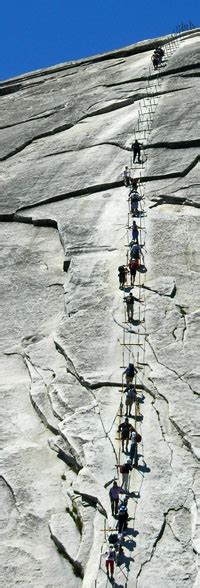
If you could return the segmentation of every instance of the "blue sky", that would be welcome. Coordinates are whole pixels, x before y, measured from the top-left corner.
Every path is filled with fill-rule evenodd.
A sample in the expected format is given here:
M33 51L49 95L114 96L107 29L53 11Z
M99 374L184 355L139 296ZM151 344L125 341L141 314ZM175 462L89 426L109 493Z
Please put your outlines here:
M144 0L139 2L135 0L37 0L10 0L2 1L1 12L0 47L1 55L0 76L1 80L40 68L122 47L138 41L170 33L179 23L192 21L196 27L200 24L200 16L199 0Z

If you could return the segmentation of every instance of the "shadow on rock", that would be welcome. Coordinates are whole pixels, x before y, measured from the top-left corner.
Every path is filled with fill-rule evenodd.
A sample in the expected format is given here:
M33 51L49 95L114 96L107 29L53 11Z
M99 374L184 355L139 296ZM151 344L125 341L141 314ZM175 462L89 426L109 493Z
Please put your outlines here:
M123 552L120 556L120 565L124 564L126 568L127 571L129 571L130 567L130 563L133 562L134 562L134 558L130 557L127 557ZM134 541L135 545L137 544Z
M143 473L148 473L152 470L145 464L143 465L139 465L137 468L137 470Z

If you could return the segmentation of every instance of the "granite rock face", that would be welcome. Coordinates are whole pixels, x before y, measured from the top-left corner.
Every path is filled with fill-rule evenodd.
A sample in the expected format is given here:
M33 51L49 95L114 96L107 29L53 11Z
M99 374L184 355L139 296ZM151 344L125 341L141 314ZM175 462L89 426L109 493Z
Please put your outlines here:
M86 588L107 587L105 568L106 534L117 524L110 511L109 484L117 474L116 463L123 462L117 430L119 424L123 368L132 358L139 367L136 382L138 397L136 425L143 438L139 448L139 466L130 477L129 530L123 541L124 555L115 572L115 586L135 588L199 588L198 560L200 548L199 517L200 499L199 362L200 348L199 267L200 263L199 96L200 31L196 29L180 35L148 41L108 54L35 72L0 84L1 108L1 206L0 215L2 312L1 323L1 467L0 472L1 518L1 584L7 587L21 586ZM117 267L126 262L127 244L130 240L127 191L123 184L123 168L131 162L131 144L136 137L143 143L142 164L133 166L130 173L141 178L143 216L138 221L147 272L136 276L134 294L142 300L135 304L134 320L131 326L125 322L123 294L118 288ZM165 60L157 73L151 66L152 48L161 41L165 44Z

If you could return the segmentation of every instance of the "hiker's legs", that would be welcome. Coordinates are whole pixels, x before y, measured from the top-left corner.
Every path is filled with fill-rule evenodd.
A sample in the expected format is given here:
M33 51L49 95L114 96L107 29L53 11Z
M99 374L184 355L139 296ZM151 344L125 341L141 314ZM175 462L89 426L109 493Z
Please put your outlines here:
M111 507L112 515L114 515L115 501L115 500L111 498Z
M134 467L137 468L138 466L138 458L137 443L135 448L134 463Z
M128 488L128 478L129 474L128 473L124 473L123 476L123 483L125 491L127 492Z
M112 577L114 573L114 560L110 560L109 562L110 566L110 570L111 576Z
M132 443L131 446L130 451L130 455L131 463L133 463L134 458L135 460L135 455L136 445Z
M129 321L132 321L133 319L133 312L134 308L132 303L129 308Z
M128 452L128 450L129 438L126 438L126 452Z
M118 511L118 507L119 499L115 499L114 502L114 514L117 515Z
M133 402L130 398L129 401L127 404L127 410L128 416L131 416L131 410L133 403Z

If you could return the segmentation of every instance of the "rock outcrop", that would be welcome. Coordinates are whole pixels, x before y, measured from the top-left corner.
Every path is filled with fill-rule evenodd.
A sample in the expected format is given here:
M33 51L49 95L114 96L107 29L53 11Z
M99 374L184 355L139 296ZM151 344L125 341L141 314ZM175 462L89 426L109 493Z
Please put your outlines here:
M1 411L2 415L0 488L1 500L1 584L7 587L24 586L90 588L107 586L104 558L107 531L116 523L110 513L109 484L116 475L116 464L122 459L117 431L121 416L122 372L132 358L138 367L136 382L138 397L136 424L142 436L138 469L133 471L130 480L129 529L124 541L124 556L115 573L115 586L137 588L199 588L198 560L200 545L199 522L200 493L199 390L199 253L200 187L199 173L199 123L198 108L200 31L196 29L182 34L144 42L118 51L28 74L0 84L1 104L1 187L0 234L2 255L1 380ZM139 221L146 273L137 273L134 292L143 304L136 304L133 325L125 323L123 294L118 288L117 267L126 262L127 244L130 240L127 191L123 184L123 168L131 162L131 144L136 136L143 144L142 165L132 167L132 175L140 175L144 213ZM161 42L165 45L165 59L158 71L154 71L151 62L152 48Z

